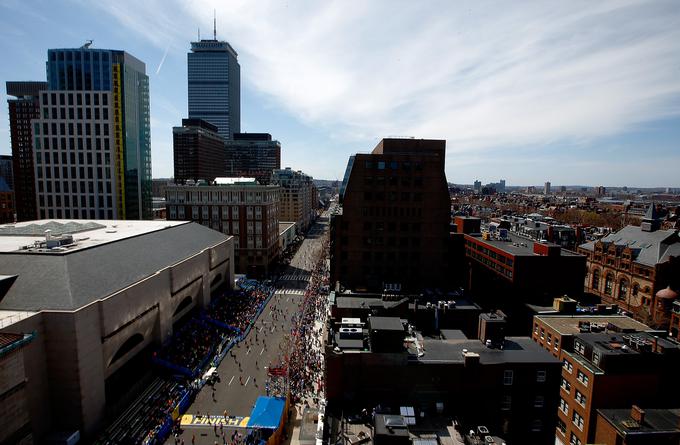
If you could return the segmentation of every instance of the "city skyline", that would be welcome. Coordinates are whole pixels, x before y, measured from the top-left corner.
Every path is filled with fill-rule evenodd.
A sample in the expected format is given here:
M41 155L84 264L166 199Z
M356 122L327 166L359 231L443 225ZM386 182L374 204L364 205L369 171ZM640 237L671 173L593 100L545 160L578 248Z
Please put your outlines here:
M217 39L228 41L238 53L242 71L242 131L274 133L286 148L282 153L282 164L324 179L341 179L349 154L369 151L380 138L397 135L447 139L446 179L453 183L488 182L507 177L509 184L573 184L639 187L678 187L680 83L673 75L680 67L679 9L671 2L618 2L614 4L520 5L500 15L493 4L403 4L398 8L379 2L347 8L338 3L315 5L234 2L226 12L217 2L128 4L34 3L3 2L2 34L6 45L6 61L0 69L1 81L45 79L44 57L49 48L74 48L93 38L95 49L121 48L146 62L150 79L153 177L172 176L172 129L187 113L187 53L200 25L206 37L211 35L213 8L217 8ZM10 153L7 108L0 117L0 153ZM33 23L42 31L37 33L18 23Z

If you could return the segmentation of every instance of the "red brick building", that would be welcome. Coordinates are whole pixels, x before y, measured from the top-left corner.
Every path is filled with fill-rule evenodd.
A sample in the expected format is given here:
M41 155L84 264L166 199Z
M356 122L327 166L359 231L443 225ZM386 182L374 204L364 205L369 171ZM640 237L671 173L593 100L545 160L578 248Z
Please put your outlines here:
M341 190L342 213L334 216L331 223L331 282L339 281L345 287L357 290L381 291L387 287L409 290L446 286L447 276L446 264L449 239L450 201L444 168L445 160L445 140L383 139L370 154L357 154L350 158Z

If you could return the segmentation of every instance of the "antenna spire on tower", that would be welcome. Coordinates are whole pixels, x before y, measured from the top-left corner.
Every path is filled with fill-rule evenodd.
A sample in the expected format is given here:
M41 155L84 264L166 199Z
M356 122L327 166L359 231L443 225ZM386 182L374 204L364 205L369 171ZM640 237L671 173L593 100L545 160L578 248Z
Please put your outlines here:
M214 35L214 40L218 40L216 38L216 11L214 8L214 30L213 37Z

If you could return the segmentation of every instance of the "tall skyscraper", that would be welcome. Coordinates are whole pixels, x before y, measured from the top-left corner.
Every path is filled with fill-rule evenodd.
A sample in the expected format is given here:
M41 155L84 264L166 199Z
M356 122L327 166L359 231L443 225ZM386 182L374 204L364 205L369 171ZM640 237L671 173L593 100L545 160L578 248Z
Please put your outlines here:
M547 181L546 181L544 185L544 195L550 195L551 193L551 182Z
M237 53L227 41L217 41L215 29L212 40L202 39L197 42L191 42L191 51L188 55L188 117L192 119L202 119L218 127L218 133L225 139L231 139L234 133L240 132L240 66L237 60Z
M31 134L31 121L40 117L39 91L47 89L47 83L38 81L16 82L8 81L6 85L7 95L15 97L8 100L13 170L15 178L13 187L15 196L14 202L18 221L26 221L38 219L36 202L35 175L33 145Z
M145 73L145 64L124 51L99 49L91 49L87 43L79 49L49 49L47 66L48 90L40 93L40 118L33 121L33 139L39 218L152 219L151 163L148 77Z

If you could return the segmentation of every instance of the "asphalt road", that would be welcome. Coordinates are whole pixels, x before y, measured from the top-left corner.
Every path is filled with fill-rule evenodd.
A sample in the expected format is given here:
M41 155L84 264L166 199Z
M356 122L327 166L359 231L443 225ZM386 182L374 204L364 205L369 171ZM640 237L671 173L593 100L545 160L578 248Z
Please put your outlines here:
M266 395L265 386L267 375L266 367L276 362L280 354L280 347L285 335L290 333L291 325L291 315L298 310L311 275L312 268L322 252L323 235L328 231L328 215L323 215L313 226L279 279L275 293L246 338L232 349L233 357L228 353L217 369L221 380L212 387L208 385L204 386L186 413L190 415L207 415L223 417L225 410L228 416L248 417L258 396ZM222 439L215 436L213 425L185 426L181 437L187 445L192 443L192 436L197 444L206 444L223 443ZM287 318L274 318L274 309L282 309ZM225 426L225 433L229 436L234 430ZM174 444L174 438L170 437L166 443ZM245 428L236 429L245 433Z

